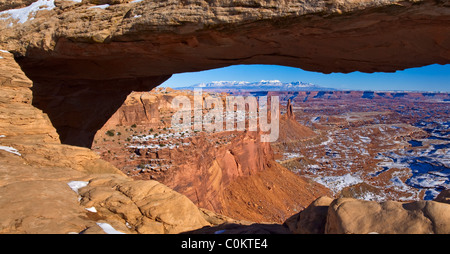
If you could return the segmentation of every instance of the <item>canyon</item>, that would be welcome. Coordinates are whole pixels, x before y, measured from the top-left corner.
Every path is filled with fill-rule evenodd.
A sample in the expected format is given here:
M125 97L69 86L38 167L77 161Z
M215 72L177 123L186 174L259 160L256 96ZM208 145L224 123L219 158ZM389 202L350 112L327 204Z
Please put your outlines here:
M425 186L420 176L408 181L422 190L407 194L408 187L388 189L392 196L383 194L378 188L397 175L402 184L409 179L401 166L389 162L408 163L401 158L424 155L419 144L402 154L394 150L420 142L433 148L425 154L445 165L444 121L419 121L428 113L433 120L448 117L448 109L438 110L449 97L437 93L433 102L427 94L345 91L288 92L279 94L288 111L280 117L281 143L269 145L259 141L259 132L205 134L201 133L178 133L171 143L169 98L180 91L150 91L176 73L198 71L238 64L277 64L326 73L337 72L388 72L432 64L448 64L450 57L450 5L448 0L436 1L237 1L166 0L160 1L18 0L0 2L0 233L105 233L109 232L140 233L224 232L293 233L449 233L448 192L441 189L449 183L441 178L446 171L434 175L437 184ZM377 148L365 133L373 133L377 139L395 138L377 159L358 162L354 165L345 164L345 153L337 162L350 176L359 166L368 178L357 178L369 183L336 188L330 175L315 171L318 166L333 172L333 163L327 163L326 159L337 154L335 144L348 149L347 136L359 141L360 154L374 156ZM368 192L387 199L361 200ZM359 105L357 101L368 98L381 103ZM383 100L403 97L401 103L384 104ZM335 100L346 100L347 107L336 107ZM315 161L303 161L297 150ZM126 163L131 155L138 164ZM415 114L405 115L405 106ZM351 217L362 218L352 224ZM384 224L377 223L377 218L383 218ZM345 128L359 131L350 134ZM156 140L160 149L151 146ZM334 143L323 137L340 141Z

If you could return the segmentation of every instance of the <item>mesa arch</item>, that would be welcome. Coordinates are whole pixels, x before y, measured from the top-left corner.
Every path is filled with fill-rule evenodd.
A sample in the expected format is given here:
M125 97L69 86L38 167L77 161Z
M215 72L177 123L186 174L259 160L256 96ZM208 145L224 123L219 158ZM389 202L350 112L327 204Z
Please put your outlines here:
M133 4L131 0L115 1L102 1L111 4L108 8L94 8L87 0L81 3L55 0L55 8L38 12L35 18L22 24L9 25L8 21L0 22L0 48L12 52L25 73L33 82L33 104L47 113L58 132L62 143L80 146L90 147L95 134L118 108L130 92L150 90L165 81L174 73L198 71L238 64L273 64L289 66L326 73L359 71L364 72L388 72L432 64L450 64L450 0L414 0L410 1L382 0L275 1L263 0L222 1L182 0L141 1Z

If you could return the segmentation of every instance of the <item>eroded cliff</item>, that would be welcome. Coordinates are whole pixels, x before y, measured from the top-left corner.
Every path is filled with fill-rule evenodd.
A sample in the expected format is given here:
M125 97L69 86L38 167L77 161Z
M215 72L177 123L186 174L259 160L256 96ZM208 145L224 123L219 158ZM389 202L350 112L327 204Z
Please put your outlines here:
M151 90L175 73L203 70L237 64L278 64L327 73L359 71L365 72L392 71L431 64L448 64L450 60L450 5L448 0L434 1L261 1L178 1L174 0L152 1L73 1L55 0L19 1L0 1L0 67L1 75L0 114L1 204L0 233L38 233L101 232L101 223L108 223L124 233L177 233L231 220L199 209L187 198L154 181L132 181L88 149L64 145L59 143L90 147L95 134L120 106L131 91ZM429 214L425 207L448 210L448 204L421 203L402 207L395 203L396 208ZM162 210L155 209L152 193L165 193ZM338 217L340 208L348 207L341 199L330 205L337 211L334 218ZM329 227L330 232L354 232L349 228ZM427 221L425 232L448 232L447 226L432 231ZM78 189L67 183L81 183L86 187ZM172 209L182 202L183 210ZM97 213L93 212L91 205L98 209Z
M26 16L18 16L17 12L0 14L0 48L13 52L25 72L34 82L34 93L33 104L47 113L58 132L63 143L89 147L95 133L118 108L132 90L149 90L158 85L175 73L197 71L239 64L277 64L326 73L360 71L364 72L391 71L437 63L444 64L449 62L450 7L448 1L265 1L176 1L172 0L156 1L67 1L39 0L41 11L28 7ZM28 5L31 1L17 1L17 5L8 4L7 8Z

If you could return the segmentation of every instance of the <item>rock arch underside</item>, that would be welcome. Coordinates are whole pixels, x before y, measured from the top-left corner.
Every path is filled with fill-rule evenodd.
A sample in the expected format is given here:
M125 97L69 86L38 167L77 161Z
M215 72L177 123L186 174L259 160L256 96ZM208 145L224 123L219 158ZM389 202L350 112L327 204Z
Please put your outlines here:
M6 195L0 195L0 232L17 232L30 233L48 230L59 233L88 231L96 232L96 221L107 220L111 214L131 225L132 230L117 222L107 221L118 229L140 233L157 232L171 233L197 229L226 219L197 208L185 197L154 181L132 181L88 149L91 145L95 134L117 110L132 91L147 91L159 85L176 73L199 71L239 64L276 64L325 73L340 72L389 72L433 64L450 64L450 0L420 0L408 1L386 0L275 1L263 0L222 1L184 0L135 1L127 0L72 1L59 0L51 1L39 11L30 13L27 21L11 18L4 12L11 9L23 9L37 1L13 1L0 1L0 57L1 83L0 106L0 145L15 147L21 154L0 153L2 179L0 189L4 193L14 193L24 186L35 188L36 202L43 203L53 199L60 201L53 212L39 218L40 211L24 196L17 197L23 206L7 207ZM399 208L406 219L418 210L427 214L439 209L449 209L447 204L430 201ZM339 217L339 207L364 206L356 201L331 201L320 199L309 211L319 208L324 202L336 211L332 217ZM105 202L110 204L98 219L86 214L82 206L94 206ZM62 183L73 179L88 182L88 186L76 193ZM153 193L162 193L168 200L165 208L152 207L157 199ZM189 218L184 221L167 216L168 212L187 214ZM28 169L24 175L9 172L19 165ZM450 232L448 223L440 228L430 227L432 232ZM264 226L256 231L252 228L244 229L253 232L270 232L271 228ZM327 225L329 232L351 231ZM176 209L169 207L170 202L181 204ZM280 233L298 230L283 227ZM293 216L290 225L296 225L298 218ZM40 220L36 225L23 219ZM380 209L397 205L382 204ZM46 228L53 220L60 223ZM81 204L77 202L77 195L82 195ZM111 198L105 201L100 198L105 195ZM118 202L127 208L116 207ZM51 188L59 191L49 194Z

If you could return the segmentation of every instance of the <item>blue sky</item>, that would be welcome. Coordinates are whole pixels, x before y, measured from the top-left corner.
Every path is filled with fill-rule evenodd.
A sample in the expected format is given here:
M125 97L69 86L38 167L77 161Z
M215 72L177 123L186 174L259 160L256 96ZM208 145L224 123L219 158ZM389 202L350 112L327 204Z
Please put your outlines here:
M273 65L236 65L228 67L199 72L175 74L161 86L170 87L181 87L188 86L204 82L217 81L243 81L278 80L283 82L300 81L308 83L312 83L320 86L348 90L396 90L429 91L441 91L450 92L450 64L446 65L439 65L435 64L418 68L413 68L393 73L374 73L370 74L357 72L346 74L339 73L327 74L306 71L296 68Z

